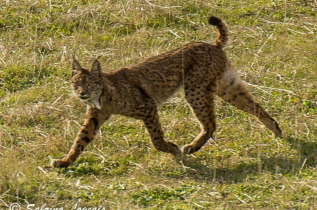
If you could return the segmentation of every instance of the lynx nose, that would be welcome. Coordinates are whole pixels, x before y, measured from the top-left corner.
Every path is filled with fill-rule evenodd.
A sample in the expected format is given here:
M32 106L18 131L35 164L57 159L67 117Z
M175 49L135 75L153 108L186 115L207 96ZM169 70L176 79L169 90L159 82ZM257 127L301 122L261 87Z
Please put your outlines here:
M88 98L87 93L86 91L80 90L82 91L78 91L79 97L82 99L87 99Z
M79 94L81 96L85 96L86 94L86 92L84 91L80 91Z

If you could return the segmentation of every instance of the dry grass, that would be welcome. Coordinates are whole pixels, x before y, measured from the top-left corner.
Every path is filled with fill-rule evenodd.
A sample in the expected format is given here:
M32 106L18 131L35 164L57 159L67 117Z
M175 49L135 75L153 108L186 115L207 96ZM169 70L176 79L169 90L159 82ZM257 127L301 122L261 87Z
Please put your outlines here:
M316 1L257 1L253 0L235 1L182 1L178 0L102 1L95 0L69 1L24 1L1 1L0 6L0 188L0 207L6 208L16 201L24 207L30 204L69 208L77 203L82 207L104 207L108 209L231 209L236 208L275 209L315 209L317 201L317 141L317 78ZM158 152L152 147L142 122L119 116L113 117L104 124L99 135L77 162L68 169L45 170L45 166L49 164L49 157L61 157L68 151L84 118L85 106L69 92L70 60L74 52L85 66L90 65L91 61L100 55L104 72L120 67L166 51L193 41L213 41L216 37L216 30L206 24L209 14L216 14L226 21L230 30L230 40L226 50L239 70L241 77L247 82L252 93L279 122L284 133L284 139L278 139L254 118L222 102L217 100L217 131L213 140L198 152L180 161L166 154ZM181 146L191 141L199 131L198 124L184 102L181 91L160 108L160 115L167 138Z

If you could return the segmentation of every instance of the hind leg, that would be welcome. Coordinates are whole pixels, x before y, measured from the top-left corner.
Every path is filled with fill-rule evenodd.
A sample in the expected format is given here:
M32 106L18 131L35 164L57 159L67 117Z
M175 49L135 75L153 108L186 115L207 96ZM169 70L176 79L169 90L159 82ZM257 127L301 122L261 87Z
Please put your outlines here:
M190 144L186 145L181 149L183 154L189 154L193 153L197 151L211 138L214 131L216 127L214 112L214 94L212 91L200 87L196 88L185 88L185 93L186 99L191 107L193 112L199 121L201 126L201 132Z
M217 95L218 95L227 102L238 108L255 116L269 129L277 136L280 137L282 136L282 132L277 123L262 107L259 103L255 102L252 97L243 83L239 78L235 70L227 70L224 74L223 78L218 82L217 87Z

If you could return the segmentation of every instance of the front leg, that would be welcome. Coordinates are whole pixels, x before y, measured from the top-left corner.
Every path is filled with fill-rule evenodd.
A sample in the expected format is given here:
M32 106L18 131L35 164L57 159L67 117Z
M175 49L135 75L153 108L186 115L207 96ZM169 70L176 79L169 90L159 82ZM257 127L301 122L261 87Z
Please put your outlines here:
M143 120L148 131L150 135L150 137L154 147L158 150L164 152L173 154L175 156L181 156L181 151L177 145L168 141L164 139L164 135L159 119L158 113L154 110L153 112L146 116Z
M109 118L109 115L105 115L102 111L97 109L93 109L89 107L87 107L86 119L83 125L78 133L76 138L70 150L66 156L64 158L60 159L53 159L51 165L52 163L52 166L61 168L62 167L67 167L77 159L81 153L94 138L103 122Z

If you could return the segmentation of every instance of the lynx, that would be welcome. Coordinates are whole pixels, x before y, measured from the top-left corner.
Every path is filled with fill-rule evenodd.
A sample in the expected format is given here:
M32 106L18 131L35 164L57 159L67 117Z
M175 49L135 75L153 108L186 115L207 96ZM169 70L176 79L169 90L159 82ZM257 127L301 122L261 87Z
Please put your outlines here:
M54 167L67 167L77 159L81 153L94 138L101 125L113 114L118 114L138 119L143 120L152 142L156 149L176 156L180 156L196 152L211 138L216 127L214 108L215 95L219 96L225 101L242 110L255 116L269 129L277 136L281 137L282 133L277 123L258 103L254 101L243 83L239 78L235 69L222 49L228 40L228 32L226 24L219 18L213 16L209 18L209 23L217 27L219 34L215 44L210 44L201 42L191 43L163 54L149 58L142 62L106 73L102 73L100 62L96 58L90 70L83 68L75 58L72 64L71 86L80 99L87 104L86 119L77 136L68 154L63 159L56 159L51 162ZM165 101L175 93L180 87L184 87L185 97L193 112L200 123L201 131L197 137L190 143L180 148L175 144L166 140L160 124L158 112L158 105Z

